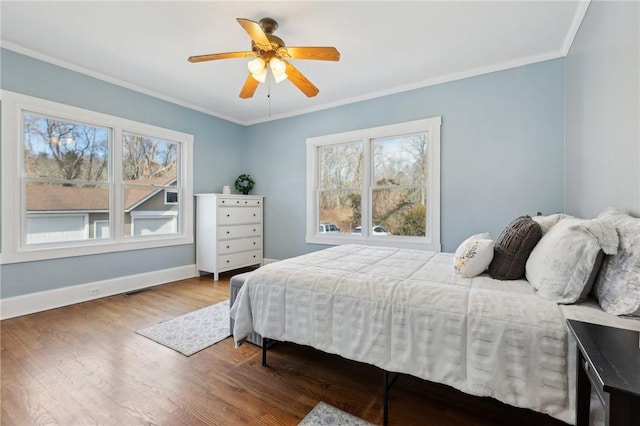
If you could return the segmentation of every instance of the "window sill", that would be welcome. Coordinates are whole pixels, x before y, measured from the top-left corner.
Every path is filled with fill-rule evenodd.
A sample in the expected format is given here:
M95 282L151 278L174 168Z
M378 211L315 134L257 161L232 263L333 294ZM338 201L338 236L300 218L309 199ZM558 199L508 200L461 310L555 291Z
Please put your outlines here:
M379 236L372 236L366 237L346 235L342 236L327 236L313 235L306 238L306 243L317 244L335 245L354 244L400 248L412 249L437 252L441 252L441 247L440 243L432 243L429 239L417 237Z
M177 236L173 237L169 237L149 239L132 239L131 241L117 242L110 241L104 242L92 242L90 245L84 242L71 247L68 243L63 247L53 247L49 245L20 250L13 253L5 251L0 259L0 264L8 264L43 260L109 253L174 246L194 243L193 236Z

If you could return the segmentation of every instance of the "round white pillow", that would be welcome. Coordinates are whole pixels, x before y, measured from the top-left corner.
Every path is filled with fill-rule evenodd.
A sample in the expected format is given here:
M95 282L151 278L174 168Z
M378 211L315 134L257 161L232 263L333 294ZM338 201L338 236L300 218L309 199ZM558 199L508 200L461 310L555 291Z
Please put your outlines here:
M457 275L467 278L472 278L484 272L492 261L494 254L494 242L488 233L483 233L471 236L461 243L455 252L454 257L454 270Z

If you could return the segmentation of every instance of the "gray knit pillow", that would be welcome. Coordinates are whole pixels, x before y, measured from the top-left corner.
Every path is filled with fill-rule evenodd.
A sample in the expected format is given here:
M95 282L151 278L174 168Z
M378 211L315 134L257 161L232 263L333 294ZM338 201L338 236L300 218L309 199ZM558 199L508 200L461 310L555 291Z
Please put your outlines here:
M598 215L598 220L615 227L619 237L619 248L616 254L605 258L600 272L596 280L595 293L600 305L605 312L616 315L625 315L640 316L640 218L636 218L612 208L608 208Z
M493 259L488 268L489 275L493 278L501 280L513 280L522 278L525 273L525 268L527 260L531 252L542 236L542 231L540 225L529 216L521 216L514 220L503 230L495 241L494 254Z

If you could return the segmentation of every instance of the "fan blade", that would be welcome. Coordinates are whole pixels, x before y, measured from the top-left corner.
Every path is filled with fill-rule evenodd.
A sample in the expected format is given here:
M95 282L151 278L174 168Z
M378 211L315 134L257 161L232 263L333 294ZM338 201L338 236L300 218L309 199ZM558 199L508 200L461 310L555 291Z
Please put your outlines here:
M303 92L306 96L311 97L315 96L319 93L319 89L315 86L298 70L294 66L285 60L286 66L286 72L287 76L291 82Z
M250 73L245 82L245 83L240 92L239 97L244 99L251 98L254 94L259 84L259 82L253 78L251 74Z
M339 51L334 47L283 47L278 49L278 55L284 58L317 60L334 61L339 61L340 57Z
M194 63L214 60L236 58L251 57L255 57L256 53L252 51L245 51L241 52L232 52L212 54L193 56L189 57L188 60L189 62Z
M259 23L247 19L241 18L237 18L238 23L242 26L249 35L257 47L261 50L265 51L269 51L274 50L270 42Z

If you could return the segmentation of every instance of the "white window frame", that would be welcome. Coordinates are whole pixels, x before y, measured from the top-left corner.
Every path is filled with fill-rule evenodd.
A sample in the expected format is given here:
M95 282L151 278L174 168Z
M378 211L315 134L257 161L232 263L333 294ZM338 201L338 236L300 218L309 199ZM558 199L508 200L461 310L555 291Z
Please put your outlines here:
M355 243L437 251L441 251L440 232L440 138L441 116L425 119L341 133L309 138L307 140L307 184L306 217L306 243L337 245ZM326 146L363 142L363 163L368 165L364 171L362 193L362 225L363 232L371 227L370 219L372 207L372 194L371 171L372 163L370 145L372 140L425 132L429 133L428 153L427 198L426 236L420 237L393 236L387 237L374 236L366 232L362 235L357 235L319 232L319 190L318 148Z
M88 110L8 91L2 91L2 187L2 264L141 249L189 244L194 243L193 228L193 139L192 135ZM21 171L23 156L23 111L109 128L112 132L111 153L122 152L122 132L133 133L179 143L181 148L179 159L180 163L179 220L178 233L169 235L137 237L124 237L124 203L121 179L111 179L109 185L112 196L110 203L110 238L46 244L28 245L24 242L26 230L26 194L22 186ZM121 176L120 160L111 165L112 176Z

